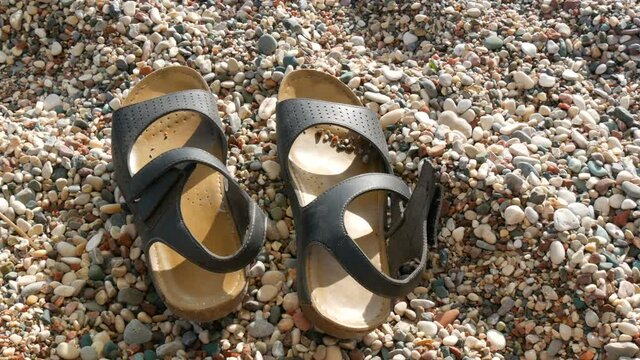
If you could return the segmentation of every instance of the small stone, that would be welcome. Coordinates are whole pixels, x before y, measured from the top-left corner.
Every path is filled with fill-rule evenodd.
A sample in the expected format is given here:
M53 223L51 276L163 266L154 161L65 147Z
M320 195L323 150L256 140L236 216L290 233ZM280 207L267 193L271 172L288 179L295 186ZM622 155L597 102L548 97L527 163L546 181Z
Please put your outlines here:
M458 338L456 336L450 335L448 336L447 336L443 339L442 344L448 346L453 346L458 342Z
M136 344L142 344L147 342L151 340L152 336L151 330L147 328L147 326L137 319L134 319L129 322L125 328L124 333L124 339L126 343L131 345Z
M403 301L402 302L398 302L394 307L394 312L399 315L402 316L403 316L407 309L407 303Z
M456 113L452 111L444 111L439 114L438 119L438 123L448 126L452 130L456 130L461 132L465 137L470 138L472 134L472 127L467 121L462 118L458 117Z
M553 76L548 75L543 73L544 74L541 74L538 81L539 85L546 88L550 88L554 86L556 82L556 78Z
M55 41L51 44L50 48L51 54L54 56L60 55L62 53L63 49L60 43L56 41Z
M301 310L298 310L293 316L294 323L296 327L302 331L308 331L312 329L313 328L313 324L306 318Z
M563 79L567 80L568 81L574 81L578 80L578 74L574 72L574 71L570 69L567 69L563 71L562 75Z
M555 339L550 342L546 352L547 354L550 358L554 358L562 348L563 344L562 340Z
M401 109L396 109L388 112L380 118L380 122L383 127L386 127L394 124L398 122L402 117L405 113L405 109L399 108Z
M257 300L261 302L268 302L277 296L278 292L279 292L278 288L272 285L263 285L258 291L257 296Z
M434 322L430 321L419 321L417 324L418 329L425 334L425 336L429 337L433 337L437 334L438 328L438 327Z
M417 42L418 38L417 36L410 32L405 32L402 37L404 45L407 46L407 47L412 45Z
M640 186L633 183L629 181L624 181L621 186L623 191L631 198L640 199Z
M98 355L95 349L91 346L86 346L80 349L80 356L82 360L98 360Z
M249 335L255 338L261 338L270 336L274 332L275 328L274 325L263 319L258 319L250 323L247 327L247 331Z
M277 47L277 42L274 37L268 34L264 34L259 38L258 43L258 49L262 54L266 55L270 55L274 53Z
M54 294L61 297L72 297L76 290L74 287L66 285L60 285L54 289Z
M490 50L495 50L499 49L504 45L503 41L500 37L493 35L488 37L487 37L484 42L485 47L489 49Z
M532 89L535 85L535 81L528 75L521 71L517 71L513 73L513 78L517 85L521 88L527 90Z
M531 43L525 42L521 44L521 48L523 52L524 53L528 56L533 57L536 55L537 51L537 49L535 45Z
M134 1L126 1L122 3L122 10L124 14L131 17L135 15L136 11L136 2Z
M178 341L175 341L161 345L156 348L156 353L159 358L165 358L165 357L174 355L178 350L180 350L184 349L184 345L180 342Z
M275 180L279 178L281 169L280 165L276 162L272 160L267 160L262 163L262 168L265 172L270 180Z
M556 240L551 243L551 244L548 251L549 257L552 263L556 265L562 264L565 260L565 251L564 247L560 241Z
M393 82L398 81L402 78L404 74L401 70L393 70L387 67L386 67L382 69L383 73L386 79Z
M554 213L554 226L557 231L565 231L575 229L579 227L580 223L578 219L570 210L565 208L560 208L562 209L557 209Z
M385 95L378 93L368 91L364 93L364 97L369 100L373 101L380 104L383 104L391 102L391 98Z
M277 101L277 98L273 97L268 97L263 100L258 110L258 115L260 119L267 120L275 113Z
M524 220L525 216L524 212L519 206L515 205L511 205L505 209L504 216L506 225L511 225L520 223Z
M57 107L62 105L62 101L59 95L55 94L50 94L44 99L43 110L48 111L52 110Z
M435 320L440 323L443 327L445 327L450 324L453 323L460 313L458 309L452 309L443 313L438 316L436 316Z
M144 293L136 289L132 288L126 288L119 291L117 297L117 302L124 303L130 305L140 305L142 302L144 297Z
M74 344L69 343L65 342L61 342L56 348L56 354L63 359L69 359L67 360L79 358L78 357L80 356L80 351L76 345Z
M607 359L616 360L622 357L632 358L636 356L639 350L638 346L634 343L630 342L620 342L616 343L609 343L604 346L605 351L607 355Z
M284 295L282 305L284 309L286 312L291 314L295 312L299 307L299 300L297 295L298 294L294 292L292 293L288 293Z
M634 336L638 335L639 331L637 326L633 324L625 322L618 324L618 329L621 333L634 337Z
M487 331L487 341L489 342L491 350L503 350L506 346L506 340L504 336L501 332L492 329Z

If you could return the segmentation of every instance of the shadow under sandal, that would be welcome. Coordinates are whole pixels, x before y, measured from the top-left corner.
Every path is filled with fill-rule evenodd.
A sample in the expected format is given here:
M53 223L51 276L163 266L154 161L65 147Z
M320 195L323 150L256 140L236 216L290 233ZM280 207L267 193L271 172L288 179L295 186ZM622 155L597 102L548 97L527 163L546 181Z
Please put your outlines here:
M155 72L146 77L131 90L123 103L123 107L112 115L112 146L116 180L129 210L133 213L136 228L142 239L142 248L146 254L148 271L158 292L172 312L186 319L197 321L209 321L223 317L235 309L244 297L247 285L245 270L259 252L264 241L266 228L266 218L260 208L240 187L226 168L227 145L215 98L210 92L207 84L197 72L185 67L170 67Z
M441 192L432 167L427 161L423 163L418 181L413 191L399 178L395 176L388 158L387 145L376 113L364 107L350 89L330 75L312 70L298 70L286 75L281 85L277 110L277 131L278 153L289 198L291 202L296 230L298 267L297 272L297 290L303 312L320 330L340 338L355 338L366 334L386 321L391 309L391 298L404 296L418 285L427 264L427 248L436 241L436 222L440 206Z

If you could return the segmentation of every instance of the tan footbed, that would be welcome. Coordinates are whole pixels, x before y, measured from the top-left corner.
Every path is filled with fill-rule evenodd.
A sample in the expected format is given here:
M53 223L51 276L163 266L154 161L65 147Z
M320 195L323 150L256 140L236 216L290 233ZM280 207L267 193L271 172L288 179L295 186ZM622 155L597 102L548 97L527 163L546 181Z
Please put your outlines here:
M223 317L236 308L245 293L246 282L243 270L223 274L209 272L192 263L164 244L156 243L150 247L148 254L150 274L159 293L173 313L187 319L197 321L209 321ZM214 170L203 165L198 165L185 184L180 201L180 209L186 226L193 236L212 252L220 256L232 255L240 246L241 242L224 194L224 177ZM212 152L217 158L222 158L219 147L208 131L197 131L207 125L204 119L195 112L180 111L163 116L151 124L136 140L129 156L130 172L134 174L155 157L169 150L186 146L196 147ZM208 85L196 71L185 67L170 67L152 73L135 86L123 102L126 106L178 91L197 89L209 90Z
M312 304L301 304L304 314L320 329L334 336L345 338L360 337L383 323L389 315L390 300L372 293L354 280L326 250L318 246L311 246L306 259L307 282ZM292 185L302 207L342 180L364 173L385 171L378 155L372 152L366 163L354 153L339 152L327 142L319 141L315 133L320 129L328 129L334 134L341 136L357 136L357 134L341 127L320 125L308 129L295 140L290 150L288 159ZM344 218L346 230L375 266L388 274L384 230L386 193L374 190L358 197L348 205ZM296 70L284 78L279 91L279 101L295 98L309 98L362 106L362 104L351 90L335 78L327 74L311 70Z

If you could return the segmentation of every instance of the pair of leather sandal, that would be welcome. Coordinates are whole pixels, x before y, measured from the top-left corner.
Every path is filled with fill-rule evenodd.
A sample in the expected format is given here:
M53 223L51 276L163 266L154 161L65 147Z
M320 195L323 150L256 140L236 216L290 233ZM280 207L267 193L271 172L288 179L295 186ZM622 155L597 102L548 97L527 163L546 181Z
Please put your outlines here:
M277 109L277 136L279 160L296 227L297 255L297 291L303 313L319 329L337 337L350 338L363 335L384 322L389 314L392 298L406 295L418 285L427 263L427 248L436 241L436 222L440 205L441 191L430 164L424 161L414 191L395 175L388 160L387 145L376 114L363 106L353 92L336 78L314 70L297 70L286 75L281 84ZM226 167L227 146L224 128L218 114L216 99L198 72L185 67L170 67L152 73L132 88L112 121L112 148L116 180L141 236L149 273L156 288L170 310L181 317L196 321L211 321L225 316L242 302L247 288L246 269L260 251L265 238L267 217L257 204L235 180Z

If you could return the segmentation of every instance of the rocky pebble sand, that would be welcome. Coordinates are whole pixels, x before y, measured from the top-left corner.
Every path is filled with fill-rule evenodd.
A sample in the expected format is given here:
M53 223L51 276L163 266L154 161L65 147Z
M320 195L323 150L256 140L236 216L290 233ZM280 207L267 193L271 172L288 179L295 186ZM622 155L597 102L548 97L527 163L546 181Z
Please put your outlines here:
M0 220L0 357L70 359L131 358L342 359L618 359L640 357L640 131L638 75L640 64L640 9L634 1L591 0L473 1L228 0L224 1L32 1L0 0L0 214L9 221ZM404 298L396 299L385 324L358 340L339 340L314 329L301 311L294 287L296 257L293 222L277 164L275 107L278 87L285 74L296 68L314 68L339 77L368 107L380 115L395 172L411 184L424 158L436 165L445 193L440 232L423 283ZM111 149L111 117L135 83L154 70L179 63L199 70L218 98L218 107L229 137L229 170L269 214L268 242L249 272L249 292L241 307L220 321L203 324L181 320L168 311L150 282L136 229L114 182Z

